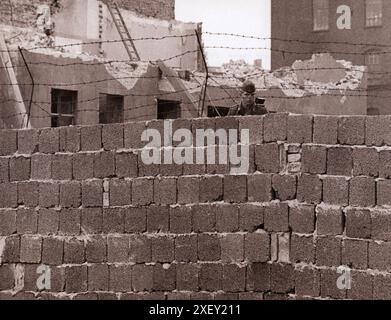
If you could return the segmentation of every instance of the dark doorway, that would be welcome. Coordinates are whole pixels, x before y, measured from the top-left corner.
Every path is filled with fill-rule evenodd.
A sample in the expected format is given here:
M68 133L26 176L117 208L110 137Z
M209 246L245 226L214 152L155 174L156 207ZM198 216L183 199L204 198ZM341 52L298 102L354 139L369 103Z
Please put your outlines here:
M208 117L214 118L212 117L223 117L227 116L230 109L227 107L221 107L209 106L208 109Z
M158 119L163 119L161 120L168 119L177 119L181 117L181 102L172 100L166 100L158 99L157 105L158 111Z
M124 97L120 95L100 94L99 99L99 120L101 124L119 123L123 123L124 103Z
M73 125L75 116L74 115L76 108L77 108L78 92L69 90L51 89L51 127L57 127Z

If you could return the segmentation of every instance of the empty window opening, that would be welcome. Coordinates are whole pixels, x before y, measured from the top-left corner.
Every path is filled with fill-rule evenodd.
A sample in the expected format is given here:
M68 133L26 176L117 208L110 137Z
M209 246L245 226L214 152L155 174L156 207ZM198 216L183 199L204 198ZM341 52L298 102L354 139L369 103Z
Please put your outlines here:
M75 116L74 115L76 108L77 108L78 92L69 90L52 89L51 94L51 127L57 127L73 125Z
M99 99L99 121L101 124L122 123L124 118L123 114L124 112L124 97L120 95L100 94Z
M367 27L371 27L382 26L383 22L383 1L381 0L366 0L366 25Z
M177 119L181 117L181 103L180 101L168 100L164 100L158 99L157 102L158 119Z
M329 0L313 0L313 23L314 31L325 31L329 30Z
M228 115L230 108L228 107L222 107L212 106L208 106L208 117L212 118L217 117L224 117Z

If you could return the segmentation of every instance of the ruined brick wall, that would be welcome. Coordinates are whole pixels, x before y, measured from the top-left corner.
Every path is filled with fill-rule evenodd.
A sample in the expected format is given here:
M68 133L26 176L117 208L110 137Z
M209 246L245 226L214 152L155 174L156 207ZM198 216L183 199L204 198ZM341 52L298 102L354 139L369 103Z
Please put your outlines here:
M183 120L175 120L173 128L249 128L251 137L250 170L248 175L230 176L228 166L182 165L145 166L140 160L140 134L146 127L162 130L162 121L116 125L0 132L0 298L127 299L142 298L171 299L175 298L236 299L333 298L391 298L391 252L390 248L391 216L388 209L391 204L390 162L391 158L391 117L368 117L298 116L282 114L273 114L263 117ZM41 263L51 267L52 290L37 292L37 268ZM337 285L337 267L347 264L352 270L351 290L338 290Z
M175 19L175 0L151 0L147 1L143 0L107 0L110 2L116 2L119 6L123 8L137 13L145 16L152 17L165 20L170 20Z

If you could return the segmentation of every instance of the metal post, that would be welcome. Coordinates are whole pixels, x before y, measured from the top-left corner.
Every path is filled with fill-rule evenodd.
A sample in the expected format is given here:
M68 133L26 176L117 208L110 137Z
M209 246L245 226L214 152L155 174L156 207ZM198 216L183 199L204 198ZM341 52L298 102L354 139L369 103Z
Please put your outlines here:
M196 33L199 49L201 53L204 65L206 72L206 76L204 85L203 90L201 93L200 101L201 105L200 104L199 109L201 109L201 113L198 115L202 117L204 110L206 97L206 93L208 84L209 75L209 71L206 60L202 45L201 37L198 31L199 30L195 30L195 35ZM201 99L202 96L202 101Z

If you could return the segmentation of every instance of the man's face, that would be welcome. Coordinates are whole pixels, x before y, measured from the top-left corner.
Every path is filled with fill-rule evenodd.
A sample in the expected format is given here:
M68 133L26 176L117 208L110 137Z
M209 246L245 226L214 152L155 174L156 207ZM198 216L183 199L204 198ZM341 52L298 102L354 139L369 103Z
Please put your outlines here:
M242 95L242 105L246 107L252 107L255 103L255 95L251 93L245 92L243 92Z

